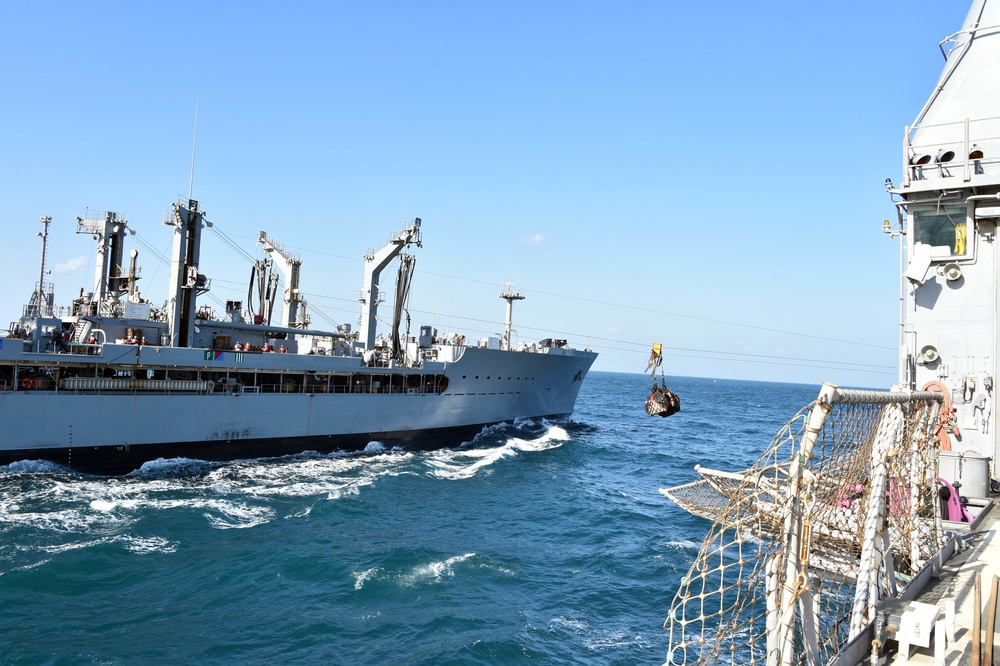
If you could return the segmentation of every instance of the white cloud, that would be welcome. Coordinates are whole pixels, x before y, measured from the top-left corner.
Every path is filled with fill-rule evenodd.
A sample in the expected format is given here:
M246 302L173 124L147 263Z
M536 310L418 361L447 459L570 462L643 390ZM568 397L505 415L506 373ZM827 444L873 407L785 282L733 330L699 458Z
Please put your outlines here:
M521 240L523 243L532 244L539 244L549 242L549 239L540 234L535 234L533 237Z
M53 273L70 273L86 265L87 263L87 256L81 256L56 265L53 269Z

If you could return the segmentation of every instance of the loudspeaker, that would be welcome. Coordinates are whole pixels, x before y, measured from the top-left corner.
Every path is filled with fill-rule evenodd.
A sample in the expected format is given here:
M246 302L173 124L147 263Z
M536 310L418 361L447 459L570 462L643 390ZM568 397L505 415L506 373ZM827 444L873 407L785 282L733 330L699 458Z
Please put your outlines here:
M938 350L932 345L925 345L920 351L918 361L925 364L929 363L933 363L938 360L939 356Z
M956 263L952 262L947 264L943 268L943 274L947 281L955 281L962 277L962 271L960 266Z

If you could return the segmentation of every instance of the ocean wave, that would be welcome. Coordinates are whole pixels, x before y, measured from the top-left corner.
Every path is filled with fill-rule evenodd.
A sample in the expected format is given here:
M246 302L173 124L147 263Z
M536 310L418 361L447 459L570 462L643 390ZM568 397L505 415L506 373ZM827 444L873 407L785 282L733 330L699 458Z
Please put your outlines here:
M361 453L368 454L380 453L387 450L383 442L376 441L370 441L365 447Z
M206 471L219 464L197 459L178 457L176 458L158 458L154 460L145 462L137 469L125 475L126 477L157 478L167 476L192 475Z
M5 573L30 571L31 570L42 566L50 562L52 558L44 558L37 561L15 566L7 570L0 569L0 576L4 575Z
M354 496L363 488L373 484L383 477L398 474L413 457L412 453L384 452L379 454L361 456L329 455L290 458L273 461L248 461L231 464L213 471L208 475L206 480L227 494L242 494L264 498L277 496L286 497L325 497L329 500L336 500L346 496Z
M446 450L430 453L425 459L425 463L431 468L429 475L438 478L452 480L468 479L476 475L479 470L490 466L502 458L516 454L514 448L508 444L500 447L488 449L454 450Z
M113 539L106 537L104 538L94 539L82 541L74 541L58 544L45 544L37 546L37 550L49 554L57 554L70 551L78 550L108 543Z
M375 576L379 571L379 567L374 567L361 572L353 572L354 580L355 578L354 589L357 590L361 590L367 581Z
M140 537L129 535L121 535L114 540L120 543L128 550L137 554L166 553L173 553L177 549L176 544L162 537Z
M102 512L96 512L74 507L70 508L63 507L45 510L25 510L23 506L15 505L0 511L0 528L31 528L48 532L68 534L79 534L97 531L109 531L119 527L124 523L119 517Z
M146 555L154 553L174 553L178 545L165 538L156 536L142 537L129 534L99 536L95 538L69 538L56 543L42 542L33 544L23 540L13 548L0 549L0 575L7 573L29 571L45 565L57 557L66 553L85 550L101 546L118 546L123 550L138 555Z
M562 616L558 616L549 620L549 627L550 631L567 630L575 634L583 634L588 630L588 626L586 622L580 619Z
M652 648L657 644L641 634L635 634L634 630L625 628L617 629L604 629L595 635L585 638L584 645L588 649L595 652L615 652L627 647L637 645L647 649Z
M634 629L626 627L609 627L600 623L594 623L582 618L562 615L552 618L548 623L547 632L551 634L566 634L574 637L574 642L579 641L586 650L598 653L616 653L628 647L640 646L644 649L655 648L656 642L640 634L635 633Z
M243 498L205 497L210 484L197 484L176 480L134 478L133 479L88 479L69 482L58 479L39 479L39 483L26 487L17 497L17 502L0 503L0 527L18 527L65 534L110 533L119 532L152 513L183 509L202 509L212 526L226 528L250 526L273 519L274 511L266 506L255 506Z
M210 502L211 507L218 513L205 512L204 515L211 526L217 529L243 529L269 522L275 517L275 511L269 507L230 502Z
M0 474L8 473L13 474L35 474L66 473L71 471L70 469L53 462L45 460L21 460L0 467Z
M681 540L679 541L672 541L664 543L665 547L683 550L689 550L698 551L701 547L701 542L696 542L689 540Z
M424 460L431 469L429 473L433 477L451 480L461 480L474 477L479 471L488 468L501 459L514 456L519 452L539 452L559 447L571 439L564 428L542 421L547 429L537 437L530 439L509 435L501 444L491 447L465 447L458 449L443 449L428 453ZM489 431L489 438L495 438L500 433L508 434L511 429L517 427L509 424L498 424L484 429L482 434ZM534 425L537 421L525 421Z
M322 498L333 500L355 495L384 476L404 473L415 453L385 451L369 455L317 454L266 460L239 461L227 464L185 459L161 459L149 462L132 474L120 477L95 477L56 472L51 464L18 463L20 471L0 478L0 534L15 528L62 534L119 533L153 514L181 510L200 510L208 525L217 529L247 528L272 521L284 510L283 517L308 517L312 504L275 505L274 498ZM162 548L162 544L136 544L137 551Z
M563 427L556 425L551 425L545 433L538 437L530 440L518 438L511 439L511 443L521 451L542 451L559 447L564 443L571 440L571 438Z
M437 561L415 567L402 577L402 582L405 587L411 587L426 583L438 584L445 578L455 576L455 565L464 562L477 555L473 553L467 553L463 555L450 557L441 561Z

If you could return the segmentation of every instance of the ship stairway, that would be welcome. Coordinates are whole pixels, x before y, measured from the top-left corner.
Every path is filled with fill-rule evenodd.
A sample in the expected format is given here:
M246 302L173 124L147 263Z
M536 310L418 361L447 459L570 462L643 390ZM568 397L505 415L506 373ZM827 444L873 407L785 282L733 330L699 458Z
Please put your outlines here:
M83 344L85 340L87 340L93 328L93 322L81 319L76 322L73 326L74 329L72 337L73 344Z

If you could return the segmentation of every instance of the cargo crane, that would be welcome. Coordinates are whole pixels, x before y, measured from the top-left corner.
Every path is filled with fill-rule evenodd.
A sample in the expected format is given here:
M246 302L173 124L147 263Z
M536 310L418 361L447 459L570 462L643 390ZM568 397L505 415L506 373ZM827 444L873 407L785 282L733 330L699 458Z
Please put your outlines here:
M363 310L360 324L359 339L369 351L375 347L378 305L380 301L379 286L379 277L382 270L411 243L415 243L418 247L422 247L420 218L415 218L413 222L396 235L390 239L388 243L376 252L369 252L365 257L365 275L364 288L359 299L363 305Z
M300 293L299 283L300 279L301 257L289 251L280 243L269 237L265 231L260 231L257 242L272 258L285 279L284 302L281 325L290 328L308 328L309 320L305 313L305 302Z

